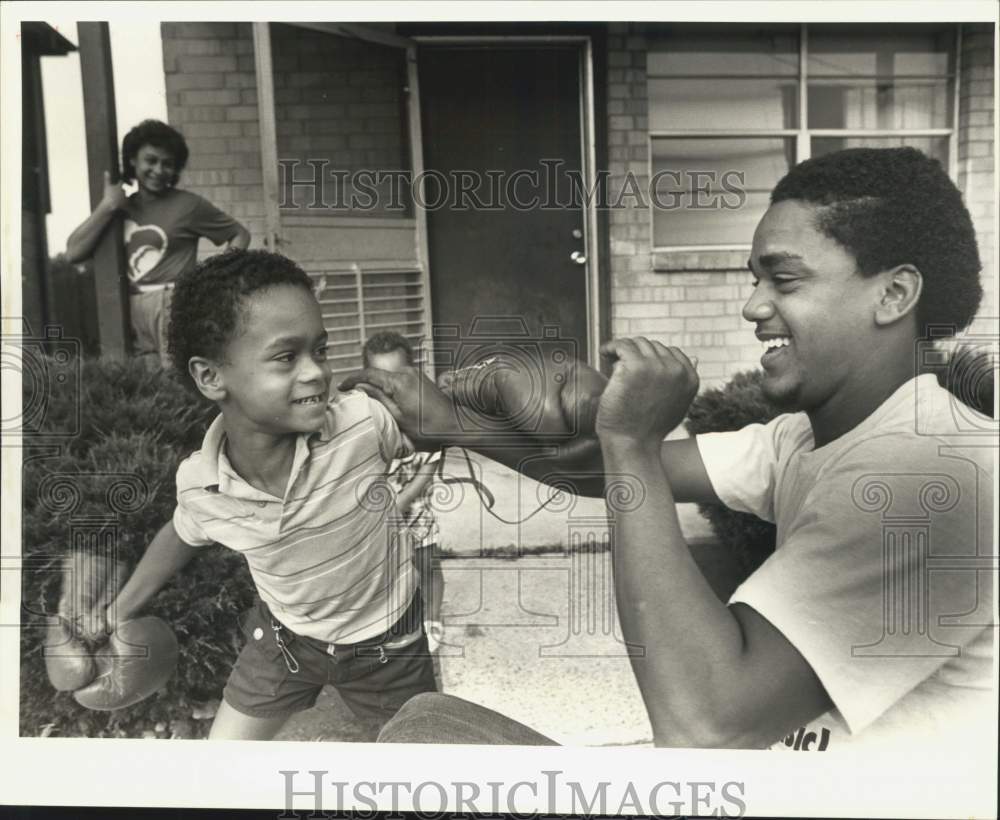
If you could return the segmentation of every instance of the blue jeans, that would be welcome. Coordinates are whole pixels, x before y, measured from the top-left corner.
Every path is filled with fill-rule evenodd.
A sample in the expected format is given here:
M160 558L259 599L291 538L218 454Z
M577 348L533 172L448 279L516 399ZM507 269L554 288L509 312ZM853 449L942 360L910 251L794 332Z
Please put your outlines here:
M530 728L486 707L449 695L434 693L423 693L412 696L383 728L378 737L378 742L498 745L555 746L560 744Z

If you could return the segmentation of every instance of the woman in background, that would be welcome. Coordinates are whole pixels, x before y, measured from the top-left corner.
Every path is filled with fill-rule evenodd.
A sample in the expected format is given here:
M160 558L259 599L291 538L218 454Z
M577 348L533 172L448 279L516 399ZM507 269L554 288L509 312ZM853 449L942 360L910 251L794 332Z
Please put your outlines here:
M129 304L135 354L167 366L166 334L173 283L182 272L196 265L198 241L203 235L217 245L227 243L228 248L246 249L251 236L244 226L200 196L176 187L189 154L184 137L177 130L157 120L145 120L130 130L122 142L122 182L137 184L136 192L127 197L120 182L112 182L109 170L104 173L104 195L94 211L69 237L66 251L69 261L75 263L90 258L105 230L116 219L122 218L130 296Z

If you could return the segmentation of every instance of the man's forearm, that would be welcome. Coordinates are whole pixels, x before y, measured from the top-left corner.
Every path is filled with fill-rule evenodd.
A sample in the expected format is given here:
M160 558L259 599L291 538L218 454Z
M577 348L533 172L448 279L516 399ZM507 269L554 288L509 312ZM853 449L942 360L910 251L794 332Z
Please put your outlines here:
M604 461L610 474L626 477L642 502L623 510L609 492L608 509L614 532L614 577L624 640L644 647L644 654L631 660L652 724L657 745L690 746L718 745L715 719L725 711L725 700L744 645L739 623L714 593L692 557L682 535L669 482L656 448L604 443ZM741 738L727 738L727 743L741 743Z
M481 454L537 481L565 489L571 488L574 494L589 497L602 497L605 478L600 446L596 436L581 437L560 443L544 444L526 435L507 434L501 439L494 433L484 435L464 433L448 442L449 446L460 446Z

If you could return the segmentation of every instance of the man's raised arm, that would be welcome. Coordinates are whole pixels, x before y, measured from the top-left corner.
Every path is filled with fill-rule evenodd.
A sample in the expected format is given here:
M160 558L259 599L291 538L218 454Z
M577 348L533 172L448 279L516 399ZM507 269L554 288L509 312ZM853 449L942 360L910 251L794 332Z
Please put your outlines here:
M446 446L467 447L537 481L567 489L581 496L602 497L606 482L604 460L594 427L598 403L607 379L581 362L573 362L560 377L544 383L511 367L469 368L444 375L444 391L416 369L394 372L368 368L349 375L340 385L341 390L358 388L385 404L403 431L421 448L436 449ZM715 503L719 502L706 472L694 438L663 441L659 456L677 502Z

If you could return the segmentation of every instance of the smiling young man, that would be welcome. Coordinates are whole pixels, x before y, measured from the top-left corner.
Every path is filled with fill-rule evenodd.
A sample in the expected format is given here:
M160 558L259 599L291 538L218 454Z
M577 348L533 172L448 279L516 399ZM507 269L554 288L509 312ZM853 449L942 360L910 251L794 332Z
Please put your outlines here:
M646 649L631 660L658 745L773 748L818 751L846 746L904 750L984 742L995 731L992 671L992 447L961 429L954 401L932 376L915 374L919 342L931 324L959 330L971 322L981 298L978 254L971 222L958 191L938 163L911 148L849 150L803 162L780 181L753 238L749 265L756 288L742 311L763 344L764 393L788 412L767 424L664 443L663 438L681 422L698 387L697 371L681 351L644 338L613 340L601 348L615 368L598 406L596 434L601 456L589 460L590 472L630 479L644 502L624 511L607 498L615 529L615 584L623 638ZM680 501L719 502L777 523L777 550L724 604L715 596L683 541L674 503ZM493 743L548 741L479 706L438 694L413 699L383 731L382 740ZM407 431L450 430L445 404L400 377L368 371L351 379L383 398ZM556 458L533 460L524 470L549 481L587 472L577 463L570 471ZM477 384L478 407L491 388L500 396L496 406L515 406L510 378ZM518 462L484 441L478 449L517 468ZM459 402L470 401L458 379L451 390ZM464 446L477 446L466 431Z

